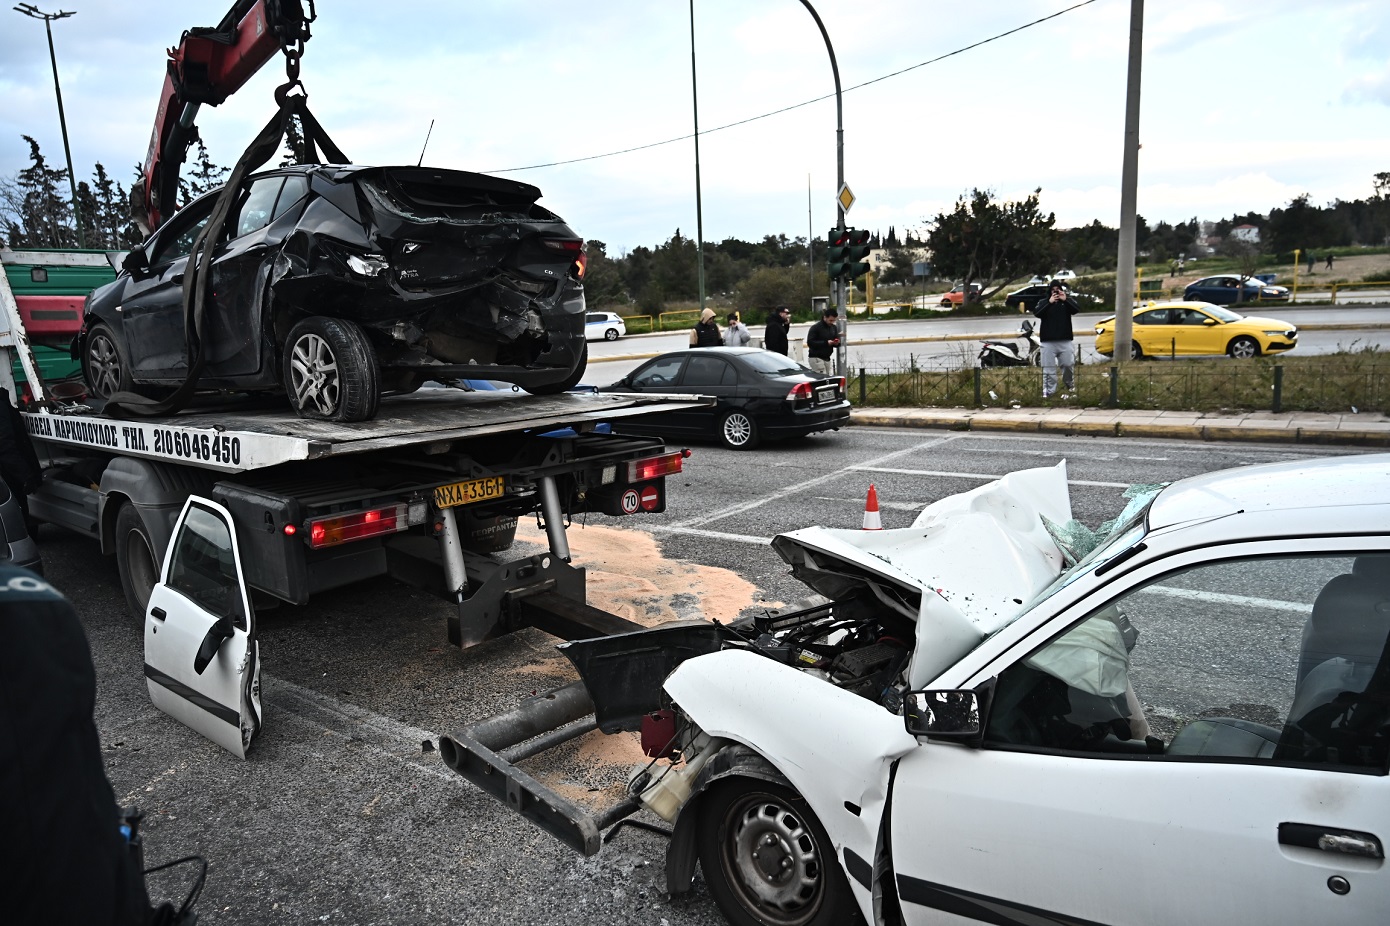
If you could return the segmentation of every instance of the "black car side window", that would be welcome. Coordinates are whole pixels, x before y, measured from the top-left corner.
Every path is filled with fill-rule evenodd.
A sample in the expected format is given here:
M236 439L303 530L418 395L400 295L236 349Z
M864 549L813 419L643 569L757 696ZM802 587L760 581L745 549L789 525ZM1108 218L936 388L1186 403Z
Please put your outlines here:
M299 205L307 194L309 189L307 178L300 176L289 176L284 179L284 184L276 201L272 216L271 221L277 220L287 212Z
M171 222L166 234L162 234L150 260L150 266L155 267L171 263L190 254L197 237L209 219L215 200L214 196L197 205L198 212L178 213Z
M272 217L275 202L285 179L282 175L257 179L253 182L245 199L239 208L234 237L239 237L258 230L268 225Z
M633 384L642 387L669 386L674 384L678 377L684 357L679 356L659 359L635 375L632 380Z
M691 357L687 364L682 385L688 387L716 386L734 384L735 378L729 364L720 357Z

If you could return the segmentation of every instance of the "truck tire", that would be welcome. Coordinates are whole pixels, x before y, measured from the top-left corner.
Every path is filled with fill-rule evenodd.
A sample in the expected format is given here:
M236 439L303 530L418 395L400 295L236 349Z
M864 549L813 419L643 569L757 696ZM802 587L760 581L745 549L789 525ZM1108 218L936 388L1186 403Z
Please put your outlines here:
M525 388L525 391L535 395L553 395L565 392L577 385L582 378L587 368L587 341L581 349L580 358L574 370L561 382L548 385L539 385Z
M357 324L349 320L315 316L300 321L290 332L285 344L283 380L291 405L300 417L343 422L370 420L376 414L380 396L380 374L374 350L366 335Z
M105 399L117 392L128 392L133 390L133 382L129 363L113 331L105 323L97 323L89 332L83 346L82 359L82 374L90 392L94 397Z
M803 798L791 788L759 779L734 777L718 783L704 796L696 839L700 863L708 889L726 919L734 926L833 926L863 922L829 837Z
M137 508L127 501L118 511L115 524L115 554L120 581L130 610L143 623L151 592L159 579L160 563L149 533Z

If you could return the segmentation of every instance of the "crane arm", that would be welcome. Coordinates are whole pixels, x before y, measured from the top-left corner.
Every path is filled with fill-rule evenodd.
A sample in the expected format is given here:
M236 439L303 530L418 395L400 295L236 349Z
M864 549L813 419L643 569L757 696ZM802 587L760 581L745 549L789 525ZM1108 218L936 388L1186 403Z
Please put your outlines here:
M192 28L184 33L178 46L169 50L165 82L161 92L152 134L140 181L131 193L133 212L144 233L149 234L178 208L178 176L190 145L199 138L195 119L202 104L217 106L243 86L279 50L286 52L291 80L297 80L299 56L310 34L309 25L315 19L314 0L309 0L307 17L302 0L237 0L217 26Z

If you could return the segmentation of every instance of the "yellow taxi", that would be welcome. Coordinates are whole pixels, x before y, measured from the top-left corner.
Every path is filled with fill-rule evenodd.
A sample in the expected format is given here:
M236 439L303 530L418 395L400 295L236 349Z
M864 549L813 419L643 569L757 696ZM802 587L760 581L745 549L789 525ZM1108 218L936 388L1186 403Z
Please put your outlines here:
M1186 356L1227 354L1234 358L1243 359L1287 351L1297 346L1297 327L1287 322L1267 317L1243 316L1227 308L1204 302L1149 303L1134 309L1132 356ZM1101 355L1110 356L1114 353L1114 331L1115 319L1112 315L1095 326L1095 348Z

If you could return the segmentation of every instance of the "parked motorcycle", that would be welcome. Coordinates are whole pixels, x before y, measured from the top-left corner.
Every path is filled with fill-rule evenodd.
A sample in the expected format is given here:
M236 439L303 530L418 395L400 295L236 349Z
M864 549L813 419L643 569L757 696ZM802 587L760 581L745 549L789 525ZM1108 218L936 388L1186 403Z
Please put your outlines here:
M1040 364L1040 345L1032 320L1023 320L1020 333L1024 339L1024 344L1021 348L1014 342L991 341L987 340L983 343L978 358L980 367L1036 366Z

